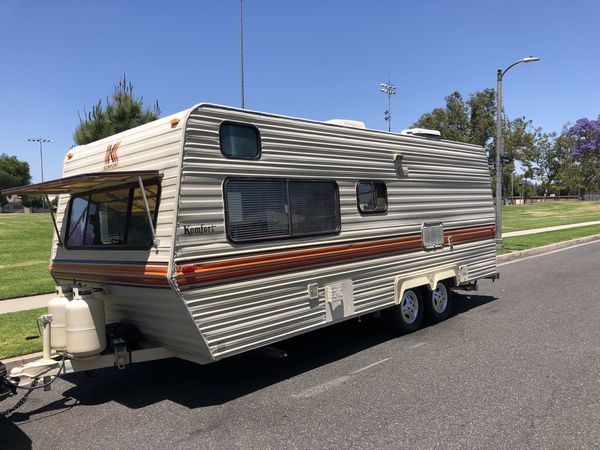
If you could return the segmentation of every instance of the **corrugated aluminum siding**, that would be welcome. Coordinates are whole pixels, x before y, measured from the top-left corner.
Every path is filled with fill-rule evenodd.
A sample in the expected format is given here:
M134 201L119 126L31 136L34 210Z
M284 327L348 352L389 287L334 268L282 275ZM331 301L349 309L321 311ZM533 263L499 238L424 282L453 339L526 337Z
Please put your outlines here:
M419 233L423 222L443 221L445 229L461 228L495 224L487 162L482 148L453 142L441 142L286 118L205 105L193 110L186 126L175 256L176 264L269 251L293 249L309 245L378 239L405 234ZM183 291L183 295L215 358L219 358L278 340L325 324L323 286L327 283L349 278L353 280L355 312L360 314L392 304L394 292L393 279L399 275L442 266L468 264L470 276L474 279L495 273L495 246L492 239L458 245L433 252L417 251L358 262L335 264L331 266ZM226 238L222 184L227 177L282 177L298 179L331 179L338 182L341 206L341 231L338 235L234 245ZM224 120L253 124L261 131L262 153L260 160L237 160L223 158L219 146L219 124ZM357 210L356 185L359 180L386 181L388 196L387 214L361 215ZM410 171L407 177L397 177L394 165L395 154L403 154L403 165ZM209 227L214 233L184 235L185 225ZM307 295L307 284L319 283L319 301L310 302Z
M73 157L69 160L65 157L63 177L86 173L103 172L105 164L106 147L120 141L118 152L118 166L113 171L157 170L162 173L161 194L156 231L160 244L158 249L145 250L71 250L53 245L52 258L53 262L104 262L108 265L122 262L171 264L176 199L181 163L183 125L188 111L176 114L83 146L72 148ZM108 321L119 320L134 323L152 340L177 350L198 353L203 351L203 342L187 308L172 288L155 288L112 286L110 296L105 297ZM59 199L57 214L58 227L64 240L66 229L65 211L70 196L62 195ZM173 126L168 122L173 118L181 119L179 126ZM71 278L58 281L64 283L72 283ZM87 282L88 285L104 284ZM77 279L77 272L72 275Z

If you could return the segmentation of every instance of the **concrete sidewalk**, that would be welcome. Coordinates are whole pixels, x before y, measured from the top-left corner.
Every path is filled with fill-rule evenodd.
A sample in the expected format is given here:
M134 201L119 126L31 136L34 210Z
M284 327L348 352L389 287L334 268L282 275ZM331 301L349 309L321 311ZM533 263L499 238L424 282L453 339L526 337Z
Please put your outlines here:
M13 298L15 299L0 300L0 314L8 313L39 308L47 306L49 300L56 295L52 293L50 294L45 294L27 297Z
M575 228L596 225L600 225L600 221L592 221L590 222L586 222L564 225L555 226L539 228L523 230L503 233L503 238L527 235L532 234L536 234L546 232Z
M44 307L47 306L48 301L54 296L54 292L50 294L47 294L3 300L0 300L0 314L20 311ZM574 228L595 225L600 225L600 221L587 222L532 229L503 233L503 238L533 234Z

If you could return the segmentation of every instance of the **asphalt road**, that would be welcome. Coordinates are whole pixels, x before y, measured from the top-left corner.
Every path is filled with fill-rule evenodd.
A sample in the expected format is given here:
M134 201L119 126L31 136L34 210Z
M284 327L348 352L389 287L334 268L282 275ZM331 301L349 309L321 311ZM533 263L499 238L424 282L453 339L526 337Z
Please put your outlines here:
M354 447L401 448L600 448L600 242L501 266L501 281L482 281L478 295L457 297L452 318L440 324L426 327L410 335L397 337L374 321L350 322L289 340L280 345L290 354L286 360L266 360L255 354L247 354L202 367L176 359L131 366L125 370L105 369L96 379L77 374L55 383L52 392L36 392L10 422L0 419L0 447L5 448L228 448L329 448ZM4 409L12 399L1 403Z

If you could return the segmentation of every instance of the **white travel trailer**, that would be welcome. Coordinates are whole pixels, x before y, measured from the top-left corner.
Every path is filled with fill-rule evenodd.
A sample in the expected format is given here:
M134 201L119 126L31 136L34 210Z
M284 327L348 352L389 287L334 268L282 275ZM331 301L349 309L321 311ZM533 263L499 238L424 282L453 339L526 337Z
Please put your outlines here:
M6 190L6 194L59 194L50 269L59 293L44 316L45 358L13 369L10 376L24 381L76 371L173 356L203 364L351 318L374 312L406 331L417 329L425 312L435 321L448 317L452 287L474 288L478 279L496 278L495 225L487 159L482 147L440 140L426 130L398 134L366 129L355 121L318 122L202 103L182 112L69 151L65 156L62 179Z

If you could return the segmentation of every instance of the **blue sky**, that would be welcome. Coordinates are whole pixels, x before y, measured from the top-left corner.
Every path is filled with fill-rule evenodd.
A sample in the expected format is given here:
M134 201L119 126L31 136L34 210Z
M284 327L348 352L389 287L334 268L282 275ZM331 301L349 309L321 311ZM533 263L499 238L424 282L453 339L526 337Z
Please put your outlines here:
M343 118L363 120L369 128L387 129L383 117L387 98L379 92L379 83L386 81L389 72L398 92L392 101L393 131L409 127L423 113L443 104L443 97L456 89L465 95L495 85L496 69L528 55L539 56L543 61L515 67L504 78L504 105L509 117L525 116L548 131L560 130L563 124L584 117L596 118L600 112L600 2L594 0L506 1L327 1L244 0L246 108L320 120ZM79 113L110 94L123 71L148 105L158 100L164 116L184 109L200 101L239 106L239 1L121 1L83 2L58 0L3 2L0 14L0 136L0 150L29 162L34 182L40 180L39 149L25 139L37 136L52 138L55 142L44 147L45 179L60 177L63 157L71 145Z

